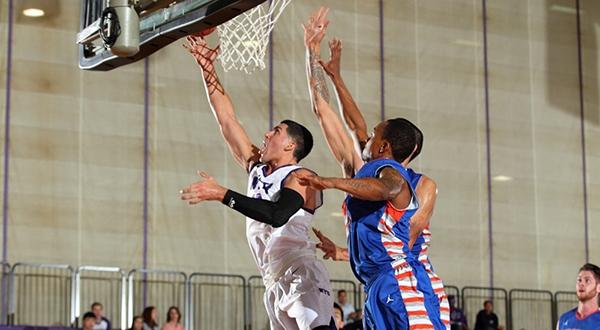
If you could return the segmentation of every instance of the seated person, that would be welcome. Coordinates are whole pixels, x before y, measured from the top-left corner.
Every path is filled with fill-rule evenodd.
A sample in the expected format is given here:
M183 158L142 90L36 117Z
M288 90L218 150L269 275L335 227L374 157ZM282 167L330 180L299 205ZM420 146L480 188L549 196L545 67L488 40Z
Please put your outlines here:
M109 320L103 315L103 306L102 304L98 302L94 302L91 306L91 311L95 316L95 324L93 329L96 330L111 330L111 324Z
M82 330L92 330L94 329L95 321L95 315L91 312L87 312L83 315L82 320Z

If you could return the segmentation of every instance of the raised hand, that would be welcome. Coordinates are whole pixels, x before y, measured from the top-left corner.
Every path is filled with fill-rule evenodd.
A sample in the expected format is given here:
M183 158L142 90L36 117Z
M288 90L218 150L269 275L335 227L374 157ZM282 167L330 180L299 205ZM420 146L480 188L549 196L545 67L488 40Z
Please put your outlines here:
M180 198L185 201L186 201L191 205L204 201L222 201L226 193L227 189L219 185L216 180L204 172L198 170L198 174L200 177L200 181L194 183L180 191Z
M336 78L340 76L340 66L341 58L342 44L341 40L335 38L329 41L330 59L326 62L320 60L319 62L325 71L332 79Z
M326 16L330 9L325 7L321 7L312 14L306 23L302 24L304 30L304 34L305 46L312 50L318 51L320 47L321 42L324 37L329 21Z
M187 44L183 44L183 46L190 53L202 70L204 75L209 94L212 95L215 91L219 91L222 94L224 94L224 90L218 79L218 77L215 70L214 63L219 54L220 48L220 44L213 48L209 47L207 41L201 36L195 35L186 36Z

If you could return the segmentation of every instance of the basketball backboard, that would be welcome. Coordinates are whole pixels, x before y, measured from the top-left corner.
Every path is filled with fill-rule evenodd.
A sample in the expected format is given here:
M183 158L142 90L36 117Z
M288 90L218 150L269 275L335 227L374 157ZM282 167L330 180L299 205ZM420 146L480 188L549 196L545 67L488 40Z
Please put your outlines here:
M171 43L181 38L221 24L262 3L267 0L84 0L82 4L81 17L81 30L76 37L79 45L79 68L87 70L107 71L131 63L135 62L148 56ZM113 42L113 48L106 42ZM119 48L122 44L128 47Z

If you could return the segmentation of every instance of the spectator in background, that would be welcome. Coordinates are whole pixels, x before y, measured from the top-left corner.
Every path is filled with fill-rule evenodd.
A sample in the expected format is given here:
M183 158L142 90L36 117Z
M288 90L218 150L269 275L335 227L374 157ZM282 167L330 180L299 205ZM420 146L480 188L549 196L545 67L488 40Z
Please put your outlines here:
M87 312L83 315L82 320L82 330L93 330L94 328L96 316L95 315L93 312Z
M458 308L456 302L456 297L453 295L448 295L449 304L450 308L450 318L451 330L468 330L467 319L462 309Z
M130 330L143 330L143 319L141 316L137 315L133 317L133 319Z
M484 303L484 309L479 311L476 318L476 321L474 330L503 330L504 328L499 325L498 317L493 311L493 304L491 300L486 300Z
M344 313L340 305L339 304L334 302L333 311L334 318L336 329L340 330L344 328Z
M338 291L337 296L338 303L341 308L342 308L344 317L343 319L344 323L346 323L350 321L353 321L356 317L356 311L354 307L351 303L348 302L347 298L347 294L346 290L343 290L343 289Z
M184 328L182 324L181 323L181 314L179 309L175 306L171 306L168 310L167 314L166 323L162 326L161 330L184 330Z
M559 319L556 330L580 329L585 330L600 329L600 308L599 304L600 294L600 267L593 264L587 263L580 268L576 284L576 294L579 301L577 307L563 314Z
M159 330L157 319L157 309L153 306L149 306L144 309L144 310L142 314L143 324L143 330Z
M102 304L98 302L94 302L91 306L91 311L95 316L95 324L93 328L95 330L111 330L111 324L109 320L103 315L103 306Z

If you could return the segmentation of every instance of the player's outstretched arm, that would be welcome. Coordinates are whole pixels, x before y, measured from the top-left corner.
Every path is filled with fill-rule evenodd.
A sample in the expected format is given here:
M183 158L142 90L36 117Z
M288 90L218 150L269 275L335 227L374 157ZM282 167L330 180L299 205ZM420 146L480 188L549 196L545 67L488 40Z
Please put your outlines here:
M250 140L247 134L241 125L235 114L233 104L229 96L225 91L219 80L215 69L214 62L218 55L219 47L214 48L210 48L202 37L196 36L188 36L188 44L184 46L194 58L202 71L206 91L211 107L213 113L220 127L223 136L237 162L247 171L248 171L252 164L258 161L260 157L258 148Z
M381 170L378 178L331 178L321 177L317 175L308 175L296 174L300 183L304 185L310 186L318 190L331 189L335 189L343 191L359 199L371 201L395 201L403 191L403 187L405 183L404 179L397 171L392 168L387 167ZM407 203L409 200L405 198Z
M275 227L280 227L289 221L289 218L305 205L305 199L303 192L311 189L304 187L298 191L285 186L281 189L278 201L271 201L248 197L219 185L216 180L204 172L199 171L200 181L194 183L180 191L180 198L189 204L194 205L204 201L219 201L231 208L257 221L265 223Z
M313 227L312 229L316 236L320 242L316 244L316 247L320 249L325 253L322 259L331 259L335 261L349 261L349 256L348 249L338 246L330 239L326 236L319 230Z
M326 17L328 9L322 6L320 9L313 13L307 22L302 25L304 31L305 45L307 50L306 54L306 69L309 86L309 93L313 110L318 120L325 137L328 146L335 159L341 166L343 171L344 177L352 177L354 173L355 166L353 156L354 152L352 140L348 135L341 121L331 107L328 101L329 97L329 93L327 89L324 70L320 63L320 45L329 22Z
M321 60L320 63L332 81L334 85L338 101L339 107L341 109L342 115L356 145L359 159L360 159L360 152L364 147L368 138L367 127L366 122L359 108L348 89L341 75L341 60L342 44L341 40L335 38L329 41L330 59L326 62Z
M426 176L422 176L416 189L416 193L419 201L419 208L412 217L410 221L410 229L409 248L412 248L416 240L421 234L423 230L429 227L431 217L433 214L435 204L437 196L437 187L435 181Z

